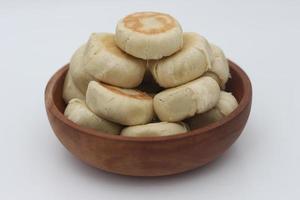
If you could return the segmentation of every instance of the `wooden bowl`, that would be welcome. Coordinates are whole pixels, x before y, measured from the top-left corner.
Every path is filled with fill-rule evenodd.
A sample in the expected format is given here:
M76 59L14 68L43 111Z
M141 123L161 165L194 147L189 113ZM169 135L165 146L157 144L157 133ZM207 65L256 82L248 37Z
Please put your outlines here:
M228 149L240 135L246 123L251 109L252 91L250 80L244 71L233 62L229 61L231 74L232 76L227 85L228 90L237 98L239 105L236 110L222 120L213 123L201 128L197 128L196 119L191 126L192 130L187 133L172 136L141 138L137 138L106 134L92 129L82 127L68 120L63 114L66 105L62 98L62 90L65 76L68 69L68 64L55 73L48 83L45 92L45 103L49 121L55 134L64 146L77 157L88 164L95 167L106 171L124 175L139 176L158 176L169 175L184 172L202 166L215 159Z

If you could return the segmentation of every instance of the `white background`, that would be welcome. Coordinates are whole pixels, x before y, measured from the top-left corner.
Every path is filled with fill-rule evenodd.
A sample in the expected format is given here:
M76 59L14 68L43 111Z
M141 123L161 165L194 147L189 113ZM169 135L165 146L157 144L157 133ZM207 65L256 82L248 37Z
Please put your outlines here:
M300 62L300 1L200 1L120 1L56 1L0 1L0 93L1 97L0 120L1 125L0 152L0 199L121 199L125 200L146 199L273 199L300 199L300 133L299 129L300 119L300 94L299 74ZM184 30L198 32L223 48L227 56L241 65L250 77L253 85L253 107L247 126L238 141L218 160L200 169L184 174L161 178L132 178L106 173L87 166L71 155L59 142L53 134L47 119L44 107L44 88L51 75L68 61L75 49L87 40L91 32L113 32L118 19L131 12L144 10L168 12L179 20Z

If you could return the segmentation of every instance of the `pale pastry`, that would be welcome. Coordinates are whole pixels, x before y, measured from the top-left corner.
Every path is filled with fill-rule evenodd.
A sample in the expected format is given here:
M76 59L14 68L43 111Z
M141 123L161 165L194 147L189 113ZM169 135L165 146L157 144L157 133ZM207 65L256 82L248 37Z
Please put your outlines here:
M72 79L74 83L80 91L84 94L86 93L87 86L90 81L95 79L88 73L87 73L84 67L83 62L83 58L86 47L86 45L82 45L81 47L76 50L71 59L69 67L69 71L71 75Z
M156 123L151 123L143 125L130 126L125 128L121 131L121 135L123 136L134 137L150 137L163 136L174 135L187 132L189 130L188 126L184 123L180 122L176 123L162 122L158 122Z
M86 97L86 101L87 105L93 112L99 116L111 121L124 125L134 125L145 124L149 122L153 119L154 114L153 107L153 101L152 97L140 91L131 89L123 89L94 81L91 81L88 86Z
M209 44L205 38L200 35L196 33L184 33L183 37L184 41L183 48L178 52L168 57L163 58L159 60L153 60L149 62L149 67L151 72L153 76L157 82L161 87L168 88L178 86L200 77L202 75L211 68L211 64L214 58L212 51Z
M200 78L180 86L173 88L167 89L159 93L154 97L153 102L155 112L160 120L163 121L173 122L180 121L187 118L194 116L196 114L203 113L209 110L214 107L217 103L219 99L220 92L220 88L218 84L215 80L210 77L200 77Z
M171 16L167 14L155 12L138 12L129 15L122 19L117 23L115 40L117 44L122 50L135 57L147 60L150 59L159 59L165 56L169 56L182 48L183 42L183 38L182 29L179 23Z
M131 56L120 50L117 46L114 41L114 34L106 33L92 33L87 43L83 58L83 66L86 72L92 76L96 80L112 85L125 88L133 88L138 86L142 82L146 68L146 62L140 59Z
M70 72L68 71L65 78L64 82L63 91L63 98L66 104L67 103L72 99L74 98L83 99L83 100L85 99L85 95L80 91L74 83L71 76Z
M188 122L189 123L196 126L204 126L210 123L215 122L219 120L228 115L236 109L238 105L238 103L234 96L230 93L229 92L221 91L219 100L216 106L212 109L202 114L197 115L192 118L189 119Z
M74 99L70 100L65 110L64 114L68 119L81 126L95 129L104 133L113 134L119 134L121 130L121 126L112 122L106 120L96 115L90 110L88 108L83 100L78 99Z
M217 81L222 89L225 89L225 85L228 80L228 79L230 76L229 67L228 62L222 50L217 46L213 44L210 44L213 54L214 58L211 67L206 74L203 75L208 76L210 76L216 80L218 80Z

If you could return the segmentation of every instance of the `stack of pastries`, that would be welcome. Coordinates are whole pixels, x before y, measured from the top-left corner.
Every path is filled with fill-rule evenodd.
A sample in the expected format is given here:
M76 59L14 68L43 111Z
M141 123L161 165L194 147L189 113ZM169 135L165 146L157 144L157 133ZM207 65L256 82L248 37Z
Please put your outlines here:
M177 20L168 14L153 12L139 12L126 16L117 23L115 34L107 33L93 33L87 42L77 49L72 57L64 83L63 96L66 103L65 116L72 121L82 126L92 128L104 133L135 137L147 137L173 135L183 133L189 130L187 123L182 122L196 116L199 127L216 121L231 113L239 105L231 93L225 92L227 80L230 76L228 63L224 54L220 48L210 43L202 36L196 33L184 32Z

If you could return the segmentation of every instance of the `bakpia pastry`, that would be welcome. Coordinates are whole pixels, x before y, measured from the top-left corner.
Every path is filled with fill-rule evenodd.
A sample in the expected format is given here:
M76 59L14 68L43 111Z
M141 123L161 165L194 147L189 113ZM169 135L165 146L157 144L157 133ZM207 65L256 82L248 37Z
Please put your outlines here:
M159 93L154 97L153 102L155 112L160 120L163 121L174 122L183 120L196 114L203 113L209 110L214 107L217 103L219 99L220 92L220 88L217 82L213 78L209 77L200 77L200 78L180 86L173 88L167 89Z
M153 76L157 82L161 87L168 88L177 86L186 83L199 77L211 68L211 63L214 57L210 46L206 39L200 35L196 33L184 33L183 37L184 41L183 48L178 52L168 57L163 58L159 60L154 60L149 62L149 68L151 71Z
M126 88L133 88L138 86L142 82L146 68L146 62L140 59L132 57L119 49L116 45L114 41L114 34L106 33L93 33L90 37L86 47L83 59L83 66L88 73L96 80L110 84L116 86Z
M229 64L222 50L217 46L207 41L203 36L193 32L183 32L178 20L167 14L156 12L138 12L129 15L120 20L116 26L115 34L107 33L92 33L86 43L76 50L71 59L64 83L62 95L64 101L68 103L64 114L72 121L82 126L96 129L104 132L132 137L149 137L173 135L188 132L189 128L182 120L187 123L193 128L206 125L221 119L237 108L238 103L232 94L221 90L226 90L226 83L230 77Z
M150 59L159 59L165 56L169 56L182 48L183 40L182 29L179 23L171 16L167 14L155 12L138 12L129 15L122 19L117 23L116 30L116 35L115 40L117 45L124 51L133 56L147 60Z
M74 83L71 76L70 72L68 71L66 75L66 77L64 81L63 92L63 98L66 104L67 103L72 99L75 98L81 99L85 99L85 98L84 94L80 91Z
M69 67L69 72L72 79L77 88L84 94L86 93L87 86L90 81L95 79L89 74L88 74L84 68L83 63L83 58L86 47L86 45L84 44L76 50L71 59Z
M125 128L121 131L121 135L125 136L134 137L148 137L163 136L174 135L187 132L189 130L188 126L184 123L180 122L176 123L162 122L158 122L156 123L151 123L143 125L130 126Z
M68 119L81 126L95 129L105 133L114 134L119 134L121 130L121 126L112 122L106 120L96 115L90 110L88 108L83 100L78 99L74 99L70 100L65 110L64 114Z
M202 114L197 115L192 118L189 119L188 122L189 123L193 125L194 124L198 126L204 126L208 124L219 120L228 115L236 109L238 105L238 103L234 96L230 93L229 92L221 91L219 100L216 106L212 109Z
M99 116L111 121L124 125L135 125L144 124L150 122L153 118L154 114L153 107L153 102L152 97L140 91L131 89L123 89L94 81L91 81L88 86L86 97L86 101L87 105L93 112Z
M230 76L229 67L228 62L222 50L217 46L211 43L210 45L213 53L214 58L210 69L209 70L205 75L208 76L210 76L216 80L219 84L222 89L225 89L225 85L228 80L228 79Z

